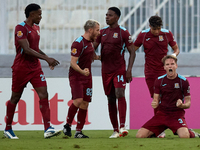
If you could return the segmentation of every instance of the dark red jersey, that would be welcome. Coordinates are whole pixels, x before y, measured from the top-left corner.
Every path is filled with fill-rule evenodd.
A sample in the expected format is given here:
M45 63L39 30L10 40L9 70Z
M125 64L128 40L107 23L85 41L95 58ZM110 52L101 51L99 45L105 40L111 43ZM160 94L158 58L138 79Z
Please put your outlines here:
M69 73L69 77L75 78L83 80L88 79L90 79L92 75L91 74L91 64L93 60L94 52L94 48L92 42L85 39L85 38L81 36L75 40L72 44L71 49L71 56L78 57L78 61L77 62L78 66L82 69L87 68L90 70L90 74L89 76L85 76L76 71L71 67L70 66Z
M29 47L38 52L39 52L39 46L40 34L40 30L39 26L34 24L32 27L26 24L26 22L23 22L19 24L15 27L15 38L16 56L12 67L13 69L22 70L33 71L41 68L41 65L39 59L30 55L25 54L23 48L19 45L18 40L25 39L27 39L29 43Z
M142 45L143 45L145 54L145 75L146 75L157 72L164 71L163 64L161 61L164 56L167 55L168 49L168 45L170 45L172 47L176 45L176 41L174 39L173 35L169 30L165 29L161 29L161 30L158 36L154 36L151 32L150 29L146 29L141 32L140 33L134 43L135 46L139 47Z
M113 29L109 28L109 26L100 30L100 34L97 39L96 41L97 43L101 43L101 55L102 69L102 73L112 73L125 70L126 68L126 64L124 59L124 55L125 47L127 47L133 44L130 34L126 29L120 26L117 27Z
M190 88L189 83L186 78L178 74L176 78L174 79L168 79L166 74L157 78L155 81L154 93L159 94L160 94L161 98L160 103L158 109L166 113L177 111L180 111L184 112L184 109L178 108L176 105L177 100L180 99L184 101L184 97L190 95Z

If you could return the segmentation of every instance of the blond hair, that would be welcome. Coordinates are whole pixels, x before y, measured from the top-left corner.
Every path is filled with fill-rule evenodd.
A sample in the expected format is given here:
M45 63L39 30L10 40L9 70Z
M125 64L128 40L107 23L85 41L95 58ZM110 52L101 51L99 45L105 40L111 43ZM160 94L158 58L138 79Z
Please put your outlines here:
M100 24L98 21L91 19L87 21L86 22L84 26L84 30L87 31L89 30L87 29L93 28L97 25L101 25Z

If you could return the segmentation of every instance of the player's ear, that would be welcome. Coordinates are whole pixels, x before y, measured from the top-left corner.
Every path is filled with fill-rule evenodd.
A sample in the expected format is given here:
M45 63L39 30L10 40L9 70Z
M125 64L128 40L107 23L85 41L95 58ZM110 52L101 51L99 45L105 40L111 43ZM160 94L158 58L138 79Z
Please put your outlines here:
M89 28L88 31L90 33L92 33L93 29L94 28Z
M34 11L31 11L29 14L30 17L33 17L34 15Z

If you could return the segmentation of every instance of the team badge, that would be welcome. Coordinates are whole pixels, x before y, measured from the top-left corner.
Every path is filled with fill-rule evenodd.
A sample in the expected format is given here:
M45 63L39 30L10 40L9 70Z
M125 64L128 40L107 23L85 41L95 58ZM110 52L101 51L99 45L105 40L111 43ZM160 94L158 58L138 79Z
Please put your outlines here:
M180 88L179 83L175 83L174 86L174 88Z
M77 52L77 49L75 48L74 47L71 51L71 52L74 56Z
M162 35L159 36L159 41L163 41L164 39Z
M21 38L23 35L22 31L18 31L17 33L17 37Z
M40 36L40 32L37 30L38 35Z
M118 38L118 33L114 33L113 36L113 38Z

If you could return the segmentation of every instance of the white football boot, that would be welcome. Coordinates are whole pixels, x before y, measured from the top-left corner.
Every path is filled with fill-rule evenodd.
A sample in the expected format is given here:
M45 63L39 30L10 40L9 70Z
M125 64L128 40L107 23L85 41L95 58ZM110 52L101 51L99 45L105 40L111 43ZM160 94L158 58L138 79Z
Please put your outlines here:
M62 130L56 130L52 127L50 126L44 133L44 138L49 138L55 136L57 136L61 134Z
M108 138L118 138L119 137L119 133L117 131L113 132L113 134Z
M165 131L164 131L157 136L159 138L165 138L166 134L165 135Z
M14 133L12 129L8 130L6 130L4 131L4 135L6 138L13 139L19 139Z
M119 136L122 137L124 137L128 135L128 130L125 129L125 127L121 128L120 128L119 132L120 132Z

